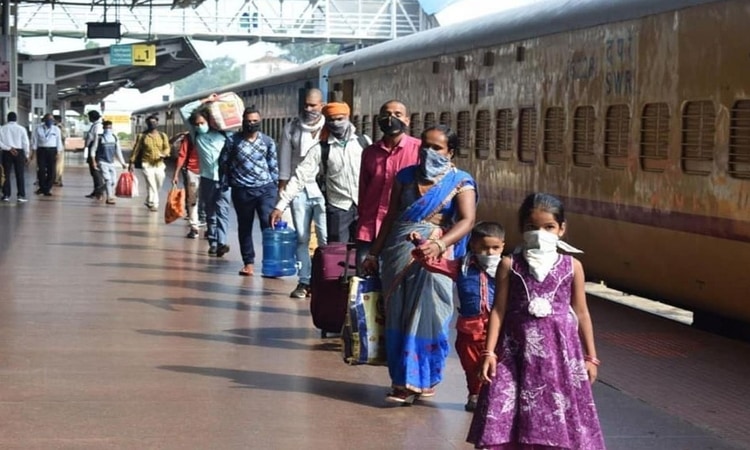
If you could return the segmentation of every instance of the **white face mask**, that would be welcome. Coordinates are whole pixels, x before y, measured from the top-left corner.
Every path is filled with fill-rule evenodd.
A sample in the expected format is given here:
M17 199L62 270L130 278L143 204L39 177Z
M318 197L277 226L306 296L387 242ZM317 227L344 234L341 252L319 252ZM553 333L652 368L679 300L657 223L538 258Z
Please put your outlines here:
M523 234L524 244L524 255L529 265L533 277L538 281L544 280L554 265L558 258L558 248L570 253L582 253L582 251L572 246L561 240L557 234L542 230L527 231Z
M497 269L502 258L502 254L492 255L488 255L478 254L474 256L477 258L477 262L481 265L490 276L494 278L496 275Z

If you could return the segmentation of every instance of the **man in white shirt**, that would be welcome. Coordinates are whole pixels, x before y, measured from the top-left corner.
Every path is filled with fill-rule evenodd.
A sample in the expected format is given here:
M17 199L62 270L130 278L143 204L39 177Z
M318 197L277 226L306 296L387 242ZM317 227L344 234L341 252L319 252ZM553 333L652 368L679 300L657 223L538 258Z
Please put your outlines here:
M56 177L56 164L57 158L62 158L63 144L60 130L56 125L52 114L48 113L43 116L42 121L43 125L37 126L32 134L31 143L31 148L36 157L38 170L37 175L39 189L36 191L36 195L52 196L51 190Z
M372 143L369 137L357 134L354 126L349 120L350 110L348 104L335 102L326 105L323 109L323 113L326 117L326 132L321 139L321 144L312 148L297 168L294 175L280 194L280 199L271 215L270 221L272 225L276 223L295 196L308 182L315 180L321 170L325 187L327 232L328 242L350 242L353 238L356 230L360 164L363 149Z
M18 193L17 194L17 202L22 203L27 202L25 188L25 167L28 163L30 156L30 148L28 134L25 128L17 124L17 115L14 111L7 114L7 123L0 128L0 153L2 153L2 164L5 174L5 181L2 188L3 193L2 202L10 202L11 191L10 178L12 170L15 174Z
M103 198L106 188L103 174L96 167L94 159L97 145L99 138L103 133L103 128L101 115L98 111L92 110L87 113L91 126L86 136L84 151L84 158L89 167L94 186L92 192L85 197L90 198Z
M293 298L305 298L310 293L311 271L311 261L309 250L311 235L311 222L315 223L318 246L327 244L325 208L325 201L322 193L316 182L313 180L303 186L291 202L291 212L293 223L297 236L297 260L300 264L298 274L298 285L289 296ZM278 155L279 173L279 191L284 189L297 168L310 149L318 145L325 122L322 112L323 104L323 95L319 89L309 89L306 94L304 107L300 115L285 126L281 138Z

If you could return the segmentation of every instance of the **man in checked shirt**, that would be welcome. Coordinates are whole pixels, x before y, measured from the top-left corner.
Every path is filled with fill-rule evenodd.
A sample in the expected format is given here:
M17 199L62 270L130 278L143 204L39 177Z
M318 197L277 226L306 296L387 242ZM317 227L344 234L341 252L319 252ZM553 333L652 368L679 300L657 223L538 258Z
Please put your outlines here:
M244 266L238 273L243 276L252 276L255 255L252 232L255 215L257 213L262 231L269 227L269 218L277 197L278 167L276 146L272 138L260 132L261 115L253 105L243 111L242 130L228 138L220 156L220 175L222 187L231 187L231 196L238 220L238 237Z

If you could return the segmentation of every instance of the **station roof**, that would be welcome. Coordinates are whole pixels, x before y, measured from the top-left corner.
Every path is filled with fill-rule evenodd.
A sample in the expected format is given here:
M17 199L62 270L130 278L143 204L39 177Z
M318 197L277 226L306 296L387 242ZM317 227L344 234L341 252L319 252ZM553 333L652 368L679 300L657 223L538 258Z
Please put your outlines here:
M182 79L204 68L205 64L187 38L179 37L137 43L156 45L156 66L110 65L109 55L110 47L101 47L77 51L39 55L19 55L19 63L34 61L54 62L54 82L57 89L57 99L70 102L73 110L78 105L98 103L110 94L122 87L135 88L142 92Z

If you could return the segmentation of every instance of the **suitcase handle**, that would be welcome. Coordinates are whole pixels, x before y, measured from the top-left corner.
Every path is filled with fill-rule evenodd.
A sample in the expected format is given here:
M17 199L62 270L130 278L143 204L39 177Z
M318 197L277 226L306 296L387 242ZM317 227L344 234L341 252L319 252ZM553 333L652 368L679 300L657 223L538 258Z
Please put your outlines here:
M349 264L351 252L354 251L355 253L355 259L356 259L356 244L351 243L347 243L346 248L346 253L344 262L339 262L339 266L343 267L344 271L340 278L340 282L343 284L348 284L349 279L353 275L349 275L349 270L352 269L356 273L357 265L355 260L355 264Z

